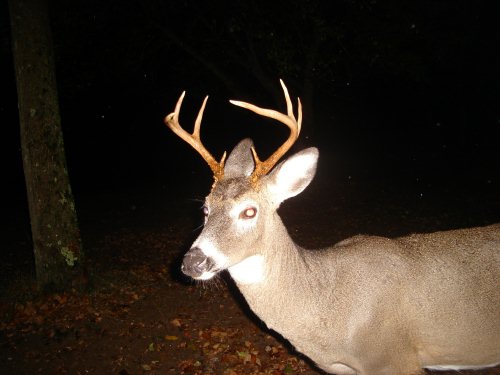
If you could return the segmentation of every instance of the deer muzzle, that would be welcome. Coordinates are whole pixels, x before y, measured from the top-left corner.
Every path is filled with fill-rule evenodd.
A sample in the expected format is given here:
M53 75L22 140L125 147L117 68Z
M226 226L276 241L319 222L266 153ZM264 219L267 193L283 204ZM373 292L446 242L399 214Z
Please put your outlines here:
M181 268L181 269L184 274L193 278L200 278L204 274L208 272L213 271L215 264L213 260L209 257L204 254L200 248L195 247L189 250L184 256L183 262Z

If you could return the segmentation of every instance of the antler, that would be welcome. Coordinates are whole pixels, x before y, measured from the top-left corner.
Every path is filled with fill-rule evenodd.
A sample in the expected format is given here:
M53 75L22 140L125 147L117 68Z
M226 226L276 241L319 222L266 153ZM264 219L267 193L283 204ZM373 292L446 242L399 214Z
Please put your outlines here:
M190 134L183 129L178 122L181 107L185 94L185 90L181 95L176 104L174 112L166 116L164 120L165 124L177 135L195 149L203 158L207 162L213 173L215 181L222 179L224 170L224 164L226 156L226 152L225 151L219 163L214 158L203 145L200 138L200 131L201 123L208 96L206 96L201 107L195 122L194 130L192 134Z
M260 115L277 120L286 125L290 128L290 134L288 138L269 158L262 162L259 158L254 148L252 146L252 151L255 163L255 168L251 176L252 181L255 182L261 177L267 174L275 165L282 156L290 149L297 139L301 130L302 114L302 108L300 100L298 98L298 119L297 121L293 113L293 106L290 99L288 91L283 81L280 78L280 82L284 92L287 106L287 115L274 110L261 108L249 103L232 100L229 101L233 104L248 109Z

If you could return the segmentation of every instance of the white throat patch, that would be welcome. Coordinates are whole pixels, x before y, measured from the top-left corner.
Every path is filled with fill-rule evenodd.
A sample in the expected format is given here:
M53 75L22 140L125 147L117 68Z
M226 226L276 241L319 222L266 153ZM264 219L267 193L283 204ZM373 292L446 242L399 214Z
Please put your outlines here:
M237 283L246 284L254 284L262 282L264 279L264 257L261 255L253 255L234 265L228 268L228 270L231 276Z

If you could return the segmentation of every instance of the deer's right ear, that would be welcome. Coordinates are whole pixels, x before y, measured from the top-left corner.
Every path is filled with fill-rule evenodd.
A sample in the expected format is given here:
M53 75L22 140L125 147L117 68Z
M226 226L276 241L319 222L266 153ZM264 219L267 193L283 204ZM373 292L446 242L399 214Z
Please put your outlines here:
M253 146L253 142L250 138L246 138L239 142L234 148L231 152L226 161L224 168L224 177L227 178L243 177L248 176L252 173L255 167L253 156L251 150Z
M312 147L303 150L290 157L276 167L265 179L268 179L267 186L273 198L278 204L285 200L302 192L309 184L315 175L319 153L317 148Z

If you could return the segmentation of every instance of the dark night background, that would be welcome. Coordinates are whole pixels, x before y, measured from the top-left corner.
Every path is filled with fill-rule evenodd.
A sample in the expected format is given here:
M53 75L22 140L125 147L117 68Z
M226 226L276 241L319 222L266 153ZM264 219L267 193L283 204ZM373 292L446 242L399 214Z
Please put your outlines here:
M305 115L301 136L288 155L313 144L321 150L316 178L301 195L283 204L279 212L293 239L304 247L322 247L359 233L394 236L500 222L500 59L499 14L494 1L468 0L333 0L174 1L160 0L49 0L60 108L68 166L89 272L88 290L44 296L36 293L33 251L22 164L15 78L12 57L7 1L0 1L0 185L2 189L0 216L0 373L93 373L118 374L159 373L244 373L319 373L297 359L282 340L275 337L247 310L225 274L211 284L191 285L179 276L179 262L202 226L201 202L212 184L211 172L202 158L162 123L183 90L187 91L179 122L190 132L204 96L210 95L201 131L202 141L217 159L244 137L252 137L262 160L288 137L286 127L229 104L228 99L246 100L263 107L285 109L278 79L283 78L293 98L301 97ZM239 357L253 350L262 360L262 366ZM305 371L291 372L290 363L295 363ZM500 374L498 367L480 373Z
M202 140L217 158L244 136L251 136L263 156L279 144L287 133L282 125L270 123L227 103L228 98L243 99L268 108L283 105L269 88L279 89L279 77L284 79L293 97L300 96L308 109L301 138L294 150L315 144L320 150L320 167L315 183L327 186L318 200L338 200L338 196L324 194L337 184L355 184L363 189L393 189L413 200L443 199L473 195L496 199L496 207L483 200L481 208L462 207L466 211L486 210L485 218L471 219L471 224L499 220L500 162L500 63L497 10L487 1L305 1L110 1L53 1L50 5L62 121L69 172L82 221L98 220L98 213L90 212L86 202L98 202L97 195L107 204L129 194L137 194L126 203L130 207L140 206L141 197L153 196L168 207L168 202L182 202L207 194L211 183L210 173L203 160L164 126L163 117L172 111L180 92L187 90L180 123L190 130L204 95L210 95L202 129ZM1 86L0 121L2 125L1 148L4 229L23 228L23 236L29 239L28 220L19 138L14 70L12 64L7 5L1 2ZM464 203L461 199L447 202L458 211Z

